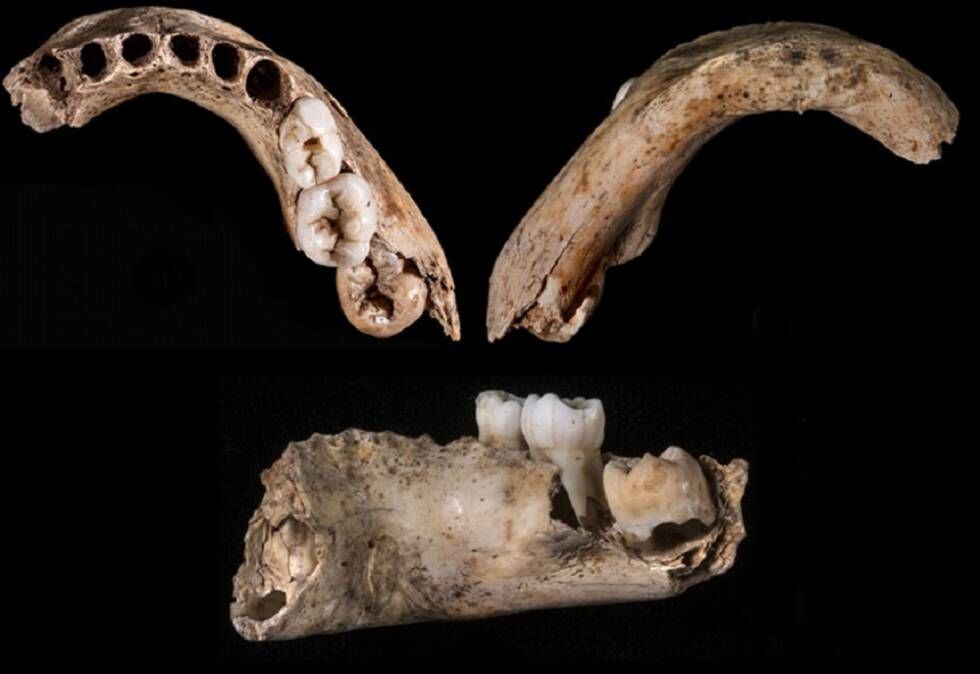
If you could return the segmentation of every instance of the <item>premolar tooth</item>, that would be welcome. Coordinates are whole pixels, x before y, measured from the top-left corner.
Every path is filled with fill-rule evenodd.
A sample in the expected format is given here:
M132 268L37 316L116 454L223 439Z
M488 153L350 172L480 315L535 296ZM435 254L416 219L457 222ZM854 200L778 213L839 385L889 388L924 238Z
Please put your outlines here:
M302 188L307 188L335 177L340 173L343 157L343 147L332 115L327 105L319 99L307 97L298 99L280 125L279 143L286 169L290 177Z
M707 526L714 524L716 516L715 504L699 462L687 452L677 447L670 447L658 457L646 454L640 459L615 459L606 465L603 474L603 485L610 509L617 524L627 535L630 543L642 542L650 538L655 527L664 523L682 524L697 519Z
M297 204L297 237L300 247L309 258L318 264L335 267L351 267L361 264L369 253L371 239L377 228L377 206L371 188L365 180L356 174L344 173L326 182L305 189L300 193Z
M534 460L546 460L559 466L561 480L580 523L590 525L594 523L594 514L589 506L590 500L605 508L605 500L602 490L602 466L600 450L604 437L604 411L600 400L577 398L569 400L559 399L557 395L550 393L541 397L530 394L524 404L521 416L521 429Z
M521 429L521 416L524 399L502 391L486 391L479 394L476 400L476 415L480 442L487 445L501 447L523 449L527 447Z

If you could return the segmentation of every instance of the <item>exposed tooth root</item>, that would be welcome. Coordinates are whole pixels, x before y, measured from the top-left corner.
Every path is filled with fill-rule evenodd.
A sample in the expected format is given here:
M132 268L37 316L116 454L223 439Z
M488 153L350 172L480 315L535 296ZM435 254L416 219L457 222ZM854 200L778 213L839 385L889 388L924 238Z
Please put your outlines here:
M521 431L521 416L524 399L502 391L486 391L479 394L476 400L476 415L479 432L479 441L483 444L498 447L525 449L527 445Z
M377 207L370 187L364 179L355 174L344 173L327 182L305 189L300 193L297 204L297 239L304 253L317 264L334 267L349 268L363 263L370 250L370 241L377 227Z
M331 179L340 174L343 158L343 148L333 116L325 103L316 98L305 97L297 100L280 125L279 143L287 173L301 188L308 188Z
M647 453L640 459L615 459L606 465L603 474L603 484L609 507L618 527L625 533L628 543L640 543L650 539L654 528L663 523L683 524L697 519L707 526L713 525L716 517L715 504L699 462L684 450L677 447L670 447L657 458Z
M560 477L579 522L587 526L595 524L596 513L594 503L606 508L602 487L602 466L600 450L604 437L604 410L600 400L579 398L564 400L552 393L542 396L530 395L524 404L521 416L521 428L532 458L551 462L560 467Z

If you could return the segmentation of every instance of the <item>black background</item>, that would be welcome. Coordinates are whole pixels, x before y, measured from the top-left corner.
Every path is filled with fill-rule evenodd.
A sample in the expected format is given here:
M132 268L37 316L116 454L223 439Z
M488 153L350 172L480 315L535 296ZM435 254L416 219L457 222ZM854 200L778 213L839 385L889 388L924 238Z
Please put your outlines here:
M37 135L19 123L17 110L0 107L2 225L0 235L0 346L20 348L97 347L85 353L23 352L7 360L8 387L20 394L29 380L40 409L64 400L105 438L110 421L162 414L174 458L159 467L193 464L218 449L218 562L215 606L198 609L217 620L219 658L472 657L474 651L509 658L618 658L843 655L865 638L870 613L910 599L878 565L883 544L923 542L912 522L926 514L906 501L878 500L872 490L925 481L930 462L879 460L901 454L930 407L946 405L949 389L939 377L967 375L961 348L974 304L968 167L973 131L969 20L935 4L904 14L881 8L773 5L737 11L699 6L639 9L610 2L587 10L506 5L376 7L195 3L194 8L235 23L312 73L339 99L414 197L440 238L456 280L464 341L453 345L427 317L393 340L373 340L351 329L338 309L331 271L309 264L287 240L273 188L232 127L185 101L156 95L132 101L77 129ZM278 644L247 645L232 631L226 612L247 518L262 497L257 475L293 440L350 426L432 435L441 442L473 431L472 399L491 387L603 397L610 418L607 449L626 454L678 445L725 459L741 455L752 463L746 508L749 535L731 572L666 603L544 612L465 624L408 626ZM495 256L528 207L607 112L617 88L671 47L712 30L777 18L832 24L899 53L938 82L964 115L958 137L939 162L916 167L828 114L769 114L739 121L704 147L672 189L655 243L640 259L610 272L601 306L571 343L553 346L518 332L491 346L484 339L487 283ZM10 68L73 16L118 5L92 2L22 8L15 30L4 29L0 66ZM188 509L213 502L213 485L200 498L187 489ZM142 472L172 490L166 469ZM211 550L215 530L205 527L201 547ZM937 441L945 424L933 424L928 439ZM116 347L165 349L120 354Z

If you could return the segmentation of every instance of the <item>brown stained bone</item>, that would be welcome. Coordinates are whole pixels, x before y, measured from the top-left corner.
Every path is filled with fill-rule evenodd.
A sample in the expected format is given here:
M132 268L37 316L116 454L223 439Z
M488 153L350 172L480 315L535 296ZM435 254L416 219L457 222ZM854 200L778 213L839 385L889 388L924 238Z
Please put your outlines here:
M729 569L745 533L740 506L749 467L739 458L723 466L707 456L700 459L718 508L714 524L689 536L665 536L657 546L630 548L619 531L608 524L596 532L574 529L550 516L553 498L560 486L556 465L532 460L525 450L489 447L467 437L441 447L426 436L414 439L392 434L351 430L335 435L315 435L305 442L291 443L279 460L261 475L267 493L250 521L245 540L245 560L234 580L233 625L249 640L277 640L377 626L433 620L471 619L543 608L668 598Z
M344 148L344 168L363 177L371 185L379 205L379 224L372 243L370 258L377 267L393 268L391 258L396 258L415 275L405 285L415 288L414 279L422 279L427 298L422 303L453 340L460 336L452 276L440 245L416 204L340 105L312 76L233 25L190 11L155 7L114 10L80 18L63 27L33 54L14 67L3 82L14 104L22 107L22 121L36 131L45 132L63 126L80 127L102 112L141 94L163 92L187 99L222 117L238 129L277 188L288 233L296 244L296 200L300 188L287 177L278 146L278 126L296 99L308 96L323 100L333 113ZM387 336L414 322L404 315L389 315L355 325L371 335ZM362 299L341 293L340 298L347 316L358 311L350 305ZM414 307L414 300L393 304Z
M897 155L920 164L940 157L940 143L953 140L958 122L957 110L933 81L892 52L830 27L795 22L745 26L710 34L670 51L633 83L626 96L560 172L513 232L496 261L491 279L487 321L489 340L499 339L514 327L526 328L541 339L565 342L576 333L597 305L607 269L641 255L656 235L663 203L672 184L700 147L722 129L745 115L782 110L826 110L872 136Z

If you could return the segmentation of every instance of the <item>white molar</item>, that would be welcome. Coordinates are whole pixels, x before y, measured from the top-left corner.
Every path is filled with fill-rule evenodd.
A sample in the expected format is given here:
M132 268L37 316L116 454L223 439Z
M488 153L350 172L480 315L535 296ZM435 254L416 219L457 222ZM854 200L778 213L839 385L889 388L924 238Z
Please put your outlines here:
M589 507L590 500L606 508L602 487L602 463L600 450L604 437L604 410L600 400L579 398L564 400L551 393L543 396L531 395L525 401L521 416L521 429L533 459L551 462L560 467L560 477L579 522L587 525L595 522Z
M707 526L713 525L716 517L715 505L703 471L698 461L683 449L671 446L658 457L646 454L640 459L615 459L606 464L603 475L603 484L609 507L618 527L626 534L629 541L635 543L649 540L656 525L667 523L683 524L698 519Z
M615 110L626 97L629 93L632 87L635 82L636 78L631 78L624 83L618 90L613 102L612 109Z
M281 124L279 132L279 144L287 174L303 189L334 178L340 173L343 159L343 146L333 116L325 103L316 98L306 97L297 100Z
M521 429L521 416L524 399L502 391L486 391L479 394L476 400L476 415L479 434L479 440L482 444L499 447L522 449L527 448Z
M297 204L297 237L299 245L307 256L318 264L334 267L352 267L363 263L369 253L371 236L376 232L378 218L377 205L370 187L364 179L354 173L344 173L324 183L305 189L300 193Z

